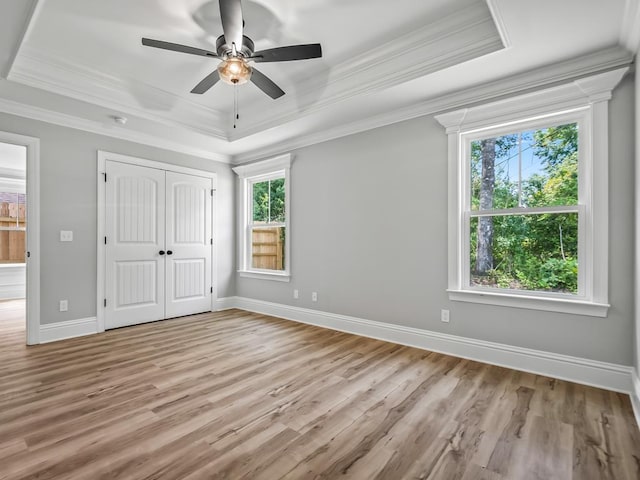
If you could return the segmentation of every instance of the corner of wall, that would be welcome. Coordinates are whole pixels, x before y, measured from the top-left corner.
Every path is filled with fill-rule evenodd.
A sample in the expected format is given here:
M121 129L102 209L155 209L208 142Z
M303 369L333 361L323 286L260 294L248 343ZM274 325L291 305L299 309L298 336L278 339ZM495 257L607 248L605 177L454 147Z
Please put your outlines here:
M632 405L636 420L636 424L640 429L640 371L636 369L632 373L632 385L633 383L632 391L630 395Z

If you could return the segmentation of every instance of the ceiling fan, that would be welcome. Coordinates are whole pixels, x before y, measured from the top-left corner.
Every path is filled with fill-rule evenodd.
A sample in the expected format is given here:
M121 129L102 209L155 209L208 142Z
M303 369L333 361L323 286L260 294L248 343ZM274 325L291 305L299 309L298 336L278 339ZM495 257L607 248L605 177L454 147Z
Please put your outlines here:
M265 75L248 62L260 63L289 61L309 59L322 57L321 44L309 44L278 47L254 52L254 42L243 33L244 24L241 0L219 0L223 34L216 39L216 52L189 46L146 38L142 38L142 44L146 46L190 54L214 58L222 60L217 69L207 76L190 91L195 94L204 94L221 79L230 85L241 85L250 80L260 89L275 100L286 93Z

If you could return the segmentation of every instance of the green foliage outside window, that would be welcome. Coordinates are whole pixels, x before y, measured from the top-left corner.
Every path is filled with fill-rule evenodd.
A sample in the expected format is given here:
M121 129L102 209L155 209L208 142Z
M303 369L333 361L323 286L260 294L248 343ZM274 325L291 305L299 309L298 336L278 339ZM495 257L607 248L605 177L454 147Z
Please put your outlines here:
M522 214L499 216L472 217L470 231L471 241L470 256L471 284L502 288L570 293L578 293L578 213L558 213L528 214L525 209ZM474 141L471 145L471 210L526 208L557 206L574 206L578 204L578 124L569 124L497 137L489 141L496 146L487 154L487 140Z
M253 219L254 223L285 223L285 181L283 177L279 179L270 180L253 184Z

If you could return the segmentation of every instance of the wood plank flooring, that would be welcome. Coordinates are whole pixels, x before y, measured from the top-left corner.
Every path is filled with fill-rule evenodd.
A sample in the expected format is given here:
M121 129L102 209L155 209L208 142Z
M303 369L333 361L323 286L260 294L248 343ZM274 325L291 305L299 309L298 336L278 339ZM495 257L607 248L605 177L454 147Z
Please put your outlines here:
M0 302L0 479L187 479L459 479L464 480L545 479L640 479L640 434L626 395L355 336L237 310L195 316L115 330L99 335L25 348L21 302Z

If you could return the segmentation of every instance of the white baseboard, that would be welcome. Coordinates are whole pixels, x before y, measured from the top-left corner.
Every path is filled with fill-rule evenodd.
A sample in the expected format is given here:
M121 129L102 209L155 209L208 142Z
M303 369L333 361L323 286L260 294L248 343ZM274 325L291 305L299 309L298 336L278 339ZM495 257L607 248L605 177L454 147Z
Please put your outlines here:
M518 370L551 377L629 394L632 392L632 367L514 346L373 321L331 313L240 297L226 297L223 302L224 308L237 308L258 313L271 315L299 322L414 347Z
M79 319L43 325L40 326L40 343L46 343L76 337L88 335L97 333L97 321L96 317L89 317L87 318Z
M236 308L237 298L239 297L224 297L222 298L218 298L216 302L216 311L220 311L225 310Z
M640 428L640 373L635 368L632 373L632 377L633 389L630 395L631 401L635 416L637 424Z

